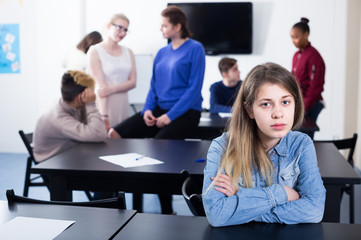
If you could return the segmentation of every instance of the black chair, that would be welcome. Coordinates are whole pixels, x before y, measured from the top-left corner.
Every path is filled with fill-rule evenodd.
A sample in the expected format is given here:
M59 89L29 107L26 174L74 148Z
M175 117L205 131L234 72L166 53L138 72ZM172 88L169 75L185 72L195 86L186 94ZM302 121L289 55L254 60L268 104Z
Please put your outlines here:
M46 179L45 181L42 177L43 176L38 175L34 177L32 177L30 171L31 167L33 164L37 164L34 157L33 152L32 145L31 147L33 137L32 133L25 134L22 130L21 131L20 129L19 134L29 154L28 158L27 159L26 169L23 196L28 197L29 187L34 186L43 186L47 187ZM42 179L41 180L41 181L38 180Z
M13 189L8 189L6 192L7 199L9 204L11 205L17 203L27 203L42 204L65 205L77 206L96 207L107 208L126 209L125 193L123 192L118 192L118 197L103 199L99 200L95 200L83 202L79 202L59 201L50 201L34 199L16 195L15 194Z
M202 189L194 180L186 170L182 170L181 174L184 180L183 184L182 185L182 194L189 208L194 216L205 216L205 212L203 206L201 192L202 194Z
M25 178L23 196L28 197L29 187L37 187L41 186L44 187L48 187L48 180L46 176L37 175L33 177L30 171L33 164L37 164L34 157L32 145L31 145L33 141L33 133L29 133L25 134L22 130L19 130L19 134L27 150L29 155L27 159ZM93 199L91 195L88 191L84 191L90 201Z
M352 167L354 167L353 155L355 150L358 134L354 133L352 138L343 139L339 140L329 140L323 141L325 140L319 141L320 140L314 142L317 142L332 143L336 146L338 150L349 150L347 158L347 160ZM345 192L350 195L350 202L349 200L350 210L350 223L354 223L354 186L355 185L352 184L348 185L344 185L342 188L342 195L344 191Z

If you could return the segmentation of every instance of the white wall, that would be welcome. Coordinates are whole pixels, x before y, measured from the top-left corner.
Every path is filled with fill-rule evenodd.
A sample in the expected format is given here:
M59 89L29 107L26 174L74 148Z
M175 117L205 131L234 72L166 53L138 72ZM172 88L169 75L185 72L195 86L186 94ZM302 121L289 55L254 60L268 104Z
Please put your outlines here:
M28 130L33 129L33 125L38 117L38 107L37 88L38 84L37 69L37 46L36 42L37 38L37 22L35 17L36 9L36 2L32 4L24 4L24 7L17 1L0 1L0 24L20 24L20 54L21 74L0 74L0 148L0 152L25 151L21 144L17 131L21 128Z
M356 152L354 154L355 165L361 170L361 134L360 136L361 130L361 95L357 93L361 93L361 70L360 72L361 66L361 1L356 0L349 1L348 9L353 9L352 18L348 20L354 25L353 31L357 34L355 37L353 33L350 34L356 39L355 46L359 50L352 53L357 56L354 63L352 64L354 69L355 77L353 75L354 81L358 83L358 86L352 85L356 88L353 91L357 92L356 96L356 104L349 104L354 108L350 111L354 110L356 113L357 126L356 130L352 129L354 131L349 133L349 136L351 136L353 132L358 132L358 139L356 148ZM352 32L351 28L349 32Z
M62 72L61 65L62 59L69 48L74 46L84 33L95 30L102 31L104 24L113 13L123 12L130 18L130 32L121 44L128 46L137 54L155 55L158 49L166 45L166 40L162 39L160 31L160 13L165 8L168 1L162 0L94 0L90 1L80 0L36 0L32 1L24 1L24 7L20 6L18 1L0 1L0 22L21 23L21 55L22 73L15 75L0 75L1 116L0 121L1 127L0 152L12 152L25 151L17 134L18 129L33 130L37 119L41 112L53 101L59 96L59 85ZM289 32L293 24L299 21L300 17L309 17L311 31L310 40L322 55L326 63L326 81L324 95L327 106L320 115L318 123L322 129L315 137L321 139L338 138L343 137L344 113L344 81L346 69L345 63L346 27L346 12L347 2L339 0L296 0L292 1L284 0L255 0L253 5L254 11L254 44L253 54L247 55L228 55L238 60L241 72L241 78L244 79L249 70L257 64L271 61L281 64L290 70L292 57L296 49L293 45L289 36ZM204 107L209 107L209 85L221 78L217 68L218 61L223 55L217 56L207 56L205 80L203 89Z

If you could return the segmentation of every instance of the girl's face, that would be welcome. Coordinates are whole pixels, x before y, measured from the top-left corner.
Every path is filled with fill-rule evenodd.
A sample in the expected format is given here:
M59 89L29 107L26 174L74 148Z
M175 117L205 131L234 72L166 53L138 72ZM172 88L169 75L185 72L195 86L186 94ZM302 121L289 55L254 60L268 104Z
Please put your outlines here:
M296 48L302 49L306 47L308 43L308 39L309 33L307 32L303 33L299 28L292 28L290 34L292 41Z
M109 36L113 41L118 43L119 42L126 36L128 29L129 24L128 23L127 21L122 19L118 18L108 25L109 32Z
M180 35L180 24L174 26L174 25L169 22L169 18L165 17L162 17L162 21L160 30L163 34L163 38L167 39L171 39Z
M292 95L281 85L269 83L264 83L259 89L255 101L252 106L252 109L246 109L250 117L255 120L258 127L258 135L263 145L266 146L267 151L276 145L291 129L294 123L295 101Z

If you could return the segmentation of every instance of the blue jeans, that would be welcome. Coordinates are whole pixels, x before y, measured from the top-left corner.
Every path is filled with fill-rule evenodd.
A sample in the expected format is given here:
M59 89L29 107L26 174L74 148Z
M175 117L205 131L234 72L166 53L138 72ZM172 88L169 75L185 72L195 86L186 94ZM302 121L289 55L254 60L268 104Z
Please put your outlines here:
M317 101L311 109L307 112L306 111L305 117L311 118L316 123L317 118L321 111L324 107L324 105L321 101ZM312 132L307 134L310 136L312 140L314 136L314 132Z

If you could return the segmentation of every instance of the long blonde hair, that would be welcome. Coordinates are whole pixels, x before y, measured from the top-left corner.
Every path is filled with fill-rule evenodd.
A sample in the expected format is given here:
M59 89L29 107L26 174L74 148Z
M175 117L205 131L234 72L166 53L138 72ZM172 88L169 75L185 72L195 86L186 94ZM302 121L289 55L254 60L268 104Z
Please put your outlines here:
M301 125L304 115L304 108L302 94L295 78L290 72L278 64L272 63L265 63L265 64L254 67L247 76L245 80L242 84L237 97L233 106L233 112L227 137L228 144L220 163L217 176L221 173L224 169L227 175L231 177L234 186L238 186L238 181L241 176L243 183L243 187L250 188L254 187L252 181L252 168L254 167L266 181L267 185L271 185L274 169L273 165L259 139L257 132L257 125L254 119L251 119L247 113L246 106L251 109L260 88L265 83L277 84L285 88L293 97L295 101L295 112L293 130Z

